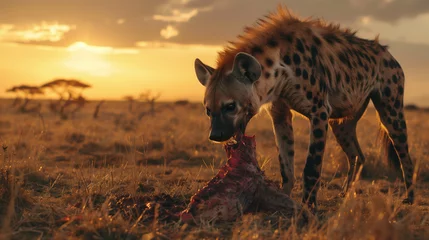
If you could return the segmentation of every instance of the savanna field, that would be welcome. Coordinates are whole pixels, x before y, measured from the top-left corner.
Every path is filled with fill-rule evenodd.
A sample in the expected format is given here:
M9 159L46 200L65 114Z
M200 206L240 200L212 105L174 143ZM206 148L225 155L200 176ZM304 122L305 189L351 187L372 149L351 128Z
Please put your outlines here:
M343 198L339 195L347 170L347 159L330 131L323 166L323 181L318 196L320 213L317 220L311 220L307 226L300 226L277 212L246 214L232 223L206 222L196 225L182 224L168 214L185 208L193 194L215 175L227 158L222 145L208 142L209 122L201 103L176 102L156 104L154 116L149 110L151 106L147 103L134 103L131 112L127 101L107 102L100 106L98 118L92 117L98 102L91 102L75 113L62 117L49 110L48 101L41 101L41 109L24 113L12 105L13 100L0 100L0 141L2 145L0 163L0 239L284 239L429 239L429 110L406 110L411 158L418 163L416 198L416 205L405 205L401 203L404 187L401 176L390 170L385 162L381 161L379 144L377 140L379 125L375 111L370 106L358 125L358 136L366 161L360 180L354 183L354 192ZM280 182L280 174L274 137L269 116L263 111L249 123L247 135L256 135L259 164L270 179ZM298 115L294 117L295 151L295 186L291 197L298 202L301 197L301 178L309 140L309 122Z

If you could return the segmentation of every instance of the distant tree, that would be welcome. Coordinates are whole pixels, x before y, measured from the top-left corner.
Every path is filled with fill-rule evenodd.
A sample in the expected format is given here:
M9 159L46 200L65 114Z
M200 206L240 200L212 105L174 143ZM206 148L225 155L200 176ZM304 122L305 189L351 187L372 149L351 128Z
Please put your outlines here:
M93 118L96 119L98 118L98 116L100 109L101 105L105 102L105 100L101 100L96 106L93 114Z
M76 105L74 109L68 113L73 114L83 108L88 101L86 99L82 94L83 90L92 86L75 79L56 79L41 85L41 88L47 88L51 90L58 95L59 98L56 103L52 102L50 104L50 109L55 112L59 113L62 118L67 118L68 114L65 110L72 105Z
M22 100L22 96L21 98L20 93L17 88L18 87L13 87L11 88L6 90L6 92L11 93L15 93L15 98L12 104L12 107L14 107L20 104Z
M420 108L415 104L409 104L404 107L406 110L419 110Z
M181 100L178 100L174 102L174 104L180 106L184 106L189 104L189 101L185 99Z
M11 88L6 90L6 92L13 92L17 94L22 94L24 97L24 101L22 105L20 106L20 110L23 112L27 111L27 107L31 99L36 95L44 95L44 91L40 88L37 86L24 85L20 85L18 86L14 86ZM16 99L15 102L17 101Z
M122 98L127 101L128 101L128 110L131 114L133 110L133 104L134 106L135 99L134 97L130 95L127 95Z
M146 102L150 104L150 112L152 116L155 116L155 102L161 97L161 93L158 93L154 94L149 90L145 92L140 94L139 99Z

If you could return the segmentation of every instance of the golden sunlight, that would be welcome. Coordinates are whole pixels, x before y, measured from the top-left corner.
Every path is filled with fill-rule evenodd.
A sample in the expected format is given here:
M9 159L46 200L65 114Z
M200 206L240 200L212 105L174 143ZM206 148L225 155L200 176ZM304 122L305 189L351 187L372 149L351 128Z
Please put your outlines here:
M69 53L69 57L65 60L64 65L68 68L73 71L89 74L95 76L110 76L114 70L114 66L110 63L104 54L112 50L108 47L91 46L83 42L76 42L68 47L67 50Z

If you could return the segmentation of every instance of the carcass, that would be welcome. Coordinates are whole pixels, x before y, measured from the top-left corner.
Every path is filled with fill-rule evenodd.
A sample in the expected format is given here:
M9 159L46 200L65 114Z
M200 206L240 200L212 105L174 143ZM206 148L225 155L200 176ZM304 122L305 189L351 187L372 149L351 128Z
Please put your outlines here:
M191 222L198 223L202 221L232 221L243 214L250 212L261 211L279 211L291 217L296 216L302 212L302 207L291 199L288 195L281 191L275 183L267 179L263 172L258 165L256 154L256 146L255 137L246 136L242 136L234 143L225 143L224 148L228 157L227 163L222 167L213 179L207 182L205 186L192 196L187 208L180 213L180 219L184 222ZM302 216L306 216L309 213L305 212Z

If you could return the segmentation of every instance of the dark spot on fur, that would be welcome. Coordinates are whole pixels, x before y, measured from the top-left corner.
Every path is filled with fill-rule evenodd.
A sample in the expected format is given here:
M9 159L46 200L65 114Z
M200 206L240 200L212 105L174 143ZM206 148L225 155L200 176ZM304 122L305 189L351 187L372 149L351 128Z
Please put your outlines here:
M310 99L308 100L312 99L313 95L312 92L308 91L306 94L307 99Z
M323 141L321 141L317 143L316 146L316 150L319 151L319 152L324 150L325 144ZM323 137L323 130L320 130L322 134L322 136L318 137L320 138Z
M279 70L277 68L275 71L274 77L275 75L275 78L277 78L279 74Z
M365 71L367 71L368 73L369 69L368 65L366 65L365 63L364 67Z
M318 103L318 99L319 98L315 97L313 99L313 104L317 105L316 104Z
M311 58L309 58L308 61L308 65L309 67L313 67L313 62Z
M296 77L300 77L302 73L300 68L296 68L295 73Z
M400 123L400 125L402 129L406 129L406 123L403 119Z
M390 69L391 68L393 69L397 67L396 62L394 59L391 59L389 62Z
M267 43L268 46L274 48L278 46L278 42L273 38L270 38Z
M350 81L350 76L347 74L345 74L345 77L346 83L350 83L351 79Z
M308 74L307 70L304 69L302 72L302 75L304 80L308 80Z
M305 49L301 39L297 39L296 43L296 47L299 52L304 53L305 53Z
M310 80L311 85L315 86L314 85L316 84L316 80L314 76L315 75L311 75Z
M395 100L394 106L397 110L398 109L401 107L401 102L399 100Z
M302 87L301 86L300 84L295 84L295 89L298 90Z
M295 53L293 56L293 58L294 64L299 65L301 63L301 59L299 55Z
M280 38L287 41L287 42L291 43L293 42L294 34L292 33L285 33L281 32L280 34Z
M310 50L311 51L312 61L315 63L317 60L318 51L316 47L313 45Z
M333 33L327 33L323 36L325 40L325 41L332 45L332 44L339 43L342 41Z
M320 122L319 118L315 117L312 119L313 126L314 125L318 125Z
M396 75L393 75L392 77L392 81L396 84L398 81L398 79Z
M317 112L317 107L315 106L313 106L311 110L313 113Z
M389 64L387 60L385 59L383 59L383 63L384 67L386 67L387 68Z
M385 87L383 91L384 96L389 97L391 96L391 89L389 87Z
M283 58L284 63L287 65L291 65L291 58L287 55L286 54Z
M251 48L251 51L252 55L262 54L263 53L263 49L262 48L258 46L255 46Z
M352 66L348 58L345 53L342 52L338 54L338 57L342 63L346 65L350 68L352 68Z
M320 115L320 118L324 121L326 121L328 117L326 112L322 112Z
M402 95L404 94L404 90L403 86L398 86L398 92L401 96Z
M392 125L394 129L395 130L399 130L399 121L398 120L394 120L392 124Z
M270 72L265 72L265 78L268 78L266 79L270 78L271 75Z
M320 46L322 43L320 39L316 36L313 36L313 40L317 46Z
M265 62L267 63L265 64L269 67L272 67L274 63L272 59L268 58L267 58Z
M294 157L294 150L292 150L288 152L288 155L292 157L293 155Z
M312 156L313 155L316 153L315 147L315 144L311 144L309 148L309 152Z
M401 144L402 143L406 143L407 142L407 138L406 134L402 133L398 136L398 139Z
M336 73L336 80L337 84L340 83L341 79L341 77L340 73Z

